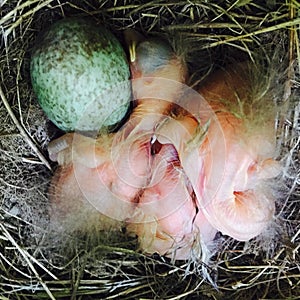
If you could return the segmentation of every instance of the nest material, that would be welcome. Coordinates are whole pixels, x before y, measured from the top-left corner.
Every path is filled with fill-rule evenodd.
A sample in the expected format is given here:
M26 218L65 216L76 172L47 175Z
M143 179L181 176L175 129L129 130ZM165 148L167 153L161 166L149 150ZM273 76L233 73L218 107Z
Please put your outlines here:
M3 298L24 299L187 299L249 299L249 294L254 299L295 299L300 296L299 270L300 266L300 214L299 165L300 133L299 30L299 4L292 0L283 4L277 1L235 1L206 1L103 1L89 0L81 1L37 0L29 1L5 0L0 3L0 28L1 32L0 67L1 80L0 91L0 158L1 162L0 173L0 294ZM277 197L277 214L273 226L257 239L242 244L224 236L209 271L218 288L202 279L200 262L172 262L160 256L146 257L136 251L136 241L125 237L120 233L103 233L92 236L69 237L49 232L47 188L55 165L50 165L46 149L48 142L61 133L48 121L38 105L32 91L29 73L30 51L39 32L57 20L69 16L89 16L110 28L122 40L122 29L135 28L144 34L165 36L172 44L178 53L186 58L191 75L191 85L197 85L208 73L231 60L247 58L254 61L259 57L267 64L275 58L271 72L274 89L274 103L281 103L283 108L274 123L278 132L279 158L285 166L283 175L276 179L280 184Z

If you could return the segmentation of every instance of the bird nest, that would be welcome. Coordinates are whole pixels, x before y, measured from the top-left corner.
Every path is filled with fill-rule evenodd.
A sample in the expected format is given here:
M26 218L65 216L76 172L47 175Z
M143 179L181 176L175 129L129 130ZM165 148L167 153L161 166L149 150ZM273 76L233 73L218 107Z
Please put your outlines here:
M178 1L111 0L104 1L90 0L80 1L50 0L16 1L1 0L0 5L0 30L1 34L0 65L1 78L0 91L0 175L0 299L200 299L297 299L300 295L300 213L299 165L300 134L300 91L299 70L300 64L299 41L299 3L295 1ZM277 192L277 209L274 223L264 234L248 242L238 242L228 237L223 237L208 269L213 283L204 279L201 272L201 262L189 261L174 262L158 255L146 256L139 252L136 240L125 235L108 232L76 237L49 229L49 206L47 194L49 183L56 165L49 160L47 150L48 142L62 134L46 117L37 102L32 90L29 71L30 52L38 33L56 21L68 16L87 16L107 26L122 40L122 31L126 28L134 28L146 35L164 36L171 42L175 50L186 58L191 76L189 84L196 86L208 73L229 61L248 59L270 64L274 99L282 107L273 125L277 127L278 158L284 166L282 174L276 178Z

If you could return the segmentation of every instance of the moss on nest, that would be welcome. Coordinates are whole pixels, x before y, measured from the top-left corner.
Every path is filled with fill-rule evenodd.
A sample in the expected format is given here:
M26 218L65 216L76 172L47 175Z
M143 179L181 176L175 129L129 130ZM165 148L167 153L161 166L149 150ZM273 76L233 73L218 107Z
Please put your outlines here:
M26 299L232 299L266 298L271 299L295 299L300 296L299 273L300 262L299 249L300 240L299 139L300 132L299 75L299 4L292 0L283 4L279 1L168 1L141 1L111 0L60 1L52 0L36 1L12 1L2 1L0 12L1 43L0 56L0 94L0 161L0 294L3 298ZM110 28L122 40L122 29L134 28L145 34L152 36L162 35L168 39L179 54L185 57L191 74L190 85L197 85L211 71L232 61L247 59L263 61L266 65L276 56L271 65L274 104L283 104L281 112L274 122L278 132L279 157L285 166L285 172L277 179L281 186L278 191L277 216L272 227L262 236L245 244L226 237L222 237L220 247L209 270L219 289L202 279L200 262L172 262L160 256L147 257L136 252L136 240L123 237L122 233L90 236L72 236L52 233L48 227L48 208L47 187L55 167L48 159L46 148L49 141L61 134L46 118L37 103L31 87L29 72L30 52L36 37L41 30L57 20L71 16L88 16Z

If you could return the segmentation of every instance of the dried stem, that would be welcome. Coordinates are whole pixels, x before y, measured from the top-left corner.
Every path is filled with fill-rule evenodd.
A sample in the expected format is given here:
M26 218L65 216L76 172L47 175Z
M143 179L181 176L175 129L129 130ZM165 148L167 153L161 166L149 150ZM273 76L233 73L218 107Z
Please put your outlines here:
M0 96L5 107L9 115L18 129L21 135L27 143L32 149L45 166L50 170L52 170L50 165L46 158L43 155L27 133L18 120L12 110L7 100L1 87L0 88Z

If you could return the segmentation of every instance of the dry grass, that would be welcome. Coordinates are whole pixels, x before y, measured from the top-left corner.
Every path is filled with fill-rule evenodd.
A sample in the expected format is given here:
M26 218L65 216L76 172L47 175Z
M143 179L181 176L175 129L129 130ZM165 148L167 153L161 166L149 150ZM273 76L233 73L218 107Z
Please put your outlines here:
M1 37L0 60L0 162L0 299L251 299L300 299L300 188L299 156L300 142L300 86L299 75L300 57L299 44L300 6L297 1L208 1L135 1L119 0L95 1L33 0L29 1L1 0L0 5L0 31ZM121 30L129 27L136 28L145 34L164 35L169 39L179 53L185 56L191 73L191 84L195 85L213 69L229 60L242 57L254 60L259 56L266 62L274 60L273 65L274 102L283 107L275 123L278 130L279 157L285 165L285 171L278 180L277 216L272 228L256 240L246 243L239 243L224 237L210 269L212 278L216 280L218 289L202 279L199 263L183 262L174 264L160 256L147 257L136 252L135 240L124 237L121 233L77 238L55 235L48 226L48 210L47 187L55 165L49 163L46 149L48 142L60 133L49 123L38 105L32 92L29 73L30 50L39 31L62 17L88 15L112 28L121 39Z

